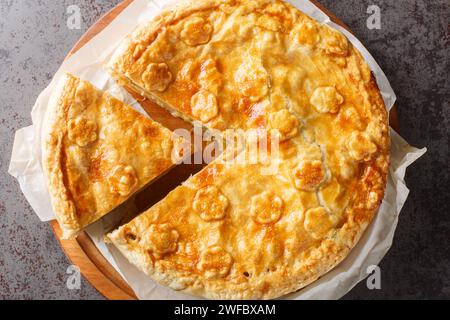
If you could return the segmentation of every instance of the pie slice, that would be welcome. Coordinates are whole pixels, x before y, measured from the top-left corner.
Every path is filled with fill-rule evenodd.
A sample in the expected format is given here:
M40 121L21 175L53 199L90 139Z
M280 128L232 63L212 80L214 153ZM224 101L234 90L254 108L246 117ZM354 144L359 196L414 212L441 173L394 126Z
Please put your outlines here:
M58 221L63 231L63 238L73 238L86 226L104 216L150 182L164 173L173 166L172 152L177 144L183 142L178 138L172 136L172 132L118 100L97 89L89 83L81 80L69 74L65 74L59 83L51 99L44 126L47 130L43 139L43 164L47 179L53 207Z
M310 18L286 2L277 0L202 0L178 6L141 26L123 42L110 62L111 73L126 86L161 105L182 118L225 133L233 129L255 129L277 133L280 153L274 157L279 166L276 172L269 175L261 173L261 164L241 163L212 164L172 193L153 208L108 236L131 261L157 280L176 289L212 298L230 299L255 298L275 298L303 287L323 275L341 261L355 245L375 214L383 198L388 173L390 144L387 113L377 85L368 65L344 35ZM256 150L243 152L253 158Z

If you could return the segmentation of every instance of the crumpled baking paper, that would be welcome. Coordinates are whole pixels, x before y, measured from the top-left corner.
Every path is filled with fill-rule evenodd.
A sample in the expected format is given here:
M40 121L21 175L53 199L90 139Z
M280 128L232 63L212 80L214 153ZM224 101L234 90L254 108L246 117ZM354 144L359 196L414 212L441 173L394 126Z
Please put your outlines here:
M122 39L136 28L138 24L150 19L160 12L162 8L180 0L135 0L108 26L86 45L64 62L49 85L39 96L32 110L33 125L16 131L9 173L19 181L21 189L32 207L42 221L54 220L49 196L45 182L41 162L41 128L44 116L52 90L63 72L67 71L91 82L99 88L107 91L116 97L131 105L140 112L145 113L138 103L123 89L118 86L103 69L106 62ZM391 246L399 214L408 196L409 191L404 180L406 168L419 158L426 152L425 148L420 150L412 147L393 130L391 130L392 148L392 160L385 198L374 220L350 255L336 268L303 290L283 297L285 299L339 299L349 291L360 281L367 276L368 267L379 263ZM129 201L126 206L88 227L87 232L101 252L129 284L140 299L194 299L194 298L159 285L132 265L113 247L104 243L103 235L112 228L127 210L133 210L133 201ZM329 17L308 0L290 0L293 5L317 20L343 32L366 59L375 75L387 108L391 109L396 101L396 97L384 73L364 46L348 31L332 22Z

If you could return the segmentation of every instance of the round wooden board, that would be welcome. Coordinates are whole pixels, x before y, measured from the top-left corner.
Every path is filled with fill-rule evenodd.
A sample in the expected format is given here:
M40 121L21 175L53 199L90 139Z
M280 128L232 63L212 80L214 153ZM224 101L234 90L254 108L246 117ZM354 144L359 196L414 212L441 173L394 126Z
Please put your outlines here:
M119 274L103 256L86 233L82 232L75 240L61 240L62 233L57 222L53 221L50 223L55 235L66 255L72 263L80 268L81 273L94 288L107 299L116 300L135 300L137 298L133 291ZM151 194L154 203L161 199L165 194L174 188L181 182L188 178L191 173L200 170L202 166L181 166L176 168L158 182L145 191L145 195ZM67 57L73 54L99 33L125 9L133 0L125 0L118 5L95 23L80 39L69 53ZM186 123L173 117L163 109L145 100L142 103L145 110L156 120L167 126L170 130L182 126L186 126ZM346 25L320 4L313 0L318 7L330 16L335 23L339 24L351 32L351 30ZM398 121L396 108L393 108L390 115L390 122L392 127L398 131ZM139 204L139 194L135 201ZM148 198L146 195L146 205L148 206Z

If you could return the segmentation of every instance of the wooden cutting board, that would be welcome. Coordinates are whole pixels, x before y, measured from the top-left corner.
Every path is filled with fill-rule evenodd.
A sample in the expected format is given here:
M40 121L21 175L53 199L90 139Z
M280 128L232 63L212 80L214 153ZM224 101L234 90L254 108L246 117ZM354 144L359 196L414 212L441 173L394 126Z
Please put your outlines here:
M82 274L93 287L107 299L118 300L135 300L136 296L133 291L118 273L103 256L86 233L82 232L76 240L61 240L62 233L57 222L53 221L50 223L55 235L66 255L73 264L79 267ZM149 205L148 200L150 194L153 204L157 202L167 193L183 181L188 178L191 173L201 170L201 166L181 166L176 168L162 179L156 182L135 199L137 207L142 206L142 210L146 209L142 204ZM133 0L124 0L94 24L80 39L69 53L67 57L73 54L100 32L124 10ZM168 112L147 100L140 101L144 108L150 115L153 118L171 129L188 126L185 122L170 115ZM320 4L313 0L312 2L329 15L334 22L351 31L346 25ZM391 126L398 131L398 121L396 108L393 108L390 117ZM145 201L139 200L145 198Z

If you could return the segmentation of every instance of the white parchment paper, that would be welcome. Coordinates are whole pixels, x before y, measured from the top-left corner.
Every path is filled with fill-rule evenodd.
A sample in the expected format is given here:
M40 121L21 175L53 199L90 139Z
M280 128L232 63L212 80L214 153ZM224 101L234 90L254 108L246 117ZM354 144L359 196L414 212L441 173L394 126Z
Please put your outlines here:
M106 28L76 53L64 62L49 85L39 96L32 110L32 126L21 129L16 132L9 172L19 181L21 189L32 207L42 221L48 221L54 219L42 169L40 143L43 118L53 89L63 72L67 71L93 83L97 87L110 93L145 114L139 104L124 90L118 86L102 68L120 41L139 24L157 15L162 8L180 0L135 0ZM288 299L339 299L367 276L367 268L380 262L391 246L399 214L408 196L409 191L404 181L406 168L419 158L426 152L425 148L420 150L412 147L394 131L391 129L392 149L392 161L385 198L375 219L358 244L342 264L316 282L302 290L284 297ZM107 259L118 271L130 285L140 299L193 299L193 297L176 292L159 285L134 267L113 247L104 243L103 236L127 210L132 210L133 203L131 200L127 205L87 228L88 233L98 248ZM328 16L308 0L289 0L292 4L321 23L327 24L343 32L366 59L375 75L387 108L391 109L396 101L396 97L384 73L364 46L350 33L330 20Z

